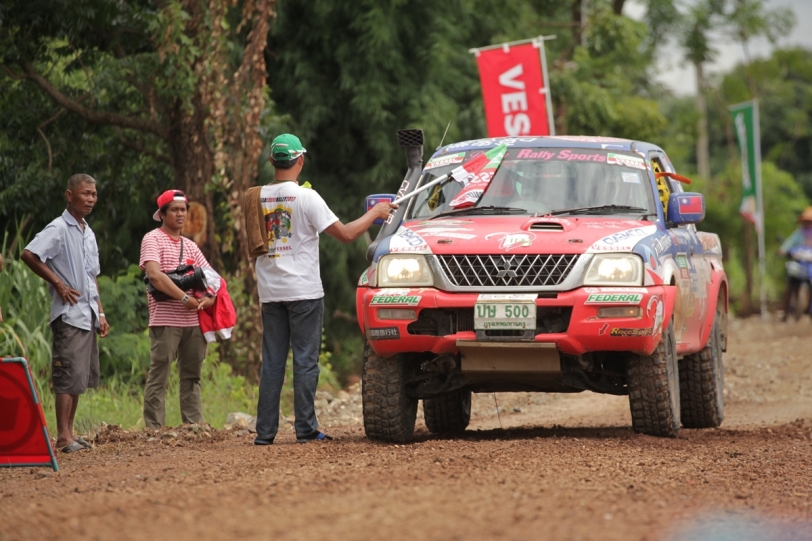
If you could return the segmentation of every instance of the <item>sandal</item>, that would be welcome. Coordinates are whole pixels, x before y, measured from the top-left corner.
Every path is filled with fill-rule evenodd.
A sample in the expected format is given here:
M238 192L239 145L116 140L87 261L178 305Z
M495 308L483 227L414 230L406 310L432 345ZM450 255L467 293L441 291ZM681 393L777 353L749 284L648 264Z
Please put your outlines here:
M73 442L66 446L61 448L61 452L66 453L71 453L86 449L86 447L77 441L73 441Z
M81 437L79 437L75 440L83 446L88 449L92 449L93 445Z

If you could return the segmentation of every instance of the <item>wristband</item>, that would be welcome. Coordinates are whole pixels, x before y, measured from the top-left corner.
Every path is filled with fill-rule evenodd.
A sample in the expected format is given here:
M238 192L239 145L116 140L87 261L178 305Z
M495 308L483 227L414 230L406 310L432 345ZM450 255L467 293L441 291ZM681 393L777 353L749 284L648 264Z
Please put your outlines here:
M188 301L190 300L190 296L187 294L185 294L183 298L181 300L182 304L184 304Z
M102 312L99 313L99 318L105 317L105 314Z

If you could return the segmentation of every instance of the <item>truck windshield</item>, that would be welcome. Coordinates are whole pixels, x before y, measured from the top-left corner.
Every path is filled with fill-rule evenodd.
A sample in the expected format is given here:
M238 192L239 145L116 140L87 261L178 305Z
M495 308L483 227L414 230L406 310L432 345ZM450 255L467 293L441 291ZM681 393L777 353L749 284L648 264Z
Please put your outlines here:
M523 209L527 214L546 214L552 212L565 216L571 208L573 214L655 214L654 197L644 159L637 154L595 149L557 148L518 148L509 148L506 155L476 206L482 207ZM414 197L407 218L428 218L455 210L450 204L463 187L452 178ZM427 164L420 185L424 185L464 163L481 151L477 150L435 158ZM487 214L486 209L477 214Z

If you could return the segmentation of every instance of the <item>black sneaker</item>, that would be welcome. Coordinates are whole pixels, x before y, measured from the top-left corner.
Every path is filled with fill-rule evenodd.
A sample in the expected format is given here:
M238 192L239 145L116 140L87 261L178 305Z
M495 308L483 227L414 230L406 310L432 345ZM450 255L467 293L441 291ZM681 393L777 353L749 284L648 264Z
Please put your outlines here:
M274 440L274 438L266 439L261 438L257 436L254 441L255 446L256 445L269 445L273 444Z
M297 437L297 443L307 443L313 441L326 441L333 440L333 438L319 431L316 431L306 436L301 436Z

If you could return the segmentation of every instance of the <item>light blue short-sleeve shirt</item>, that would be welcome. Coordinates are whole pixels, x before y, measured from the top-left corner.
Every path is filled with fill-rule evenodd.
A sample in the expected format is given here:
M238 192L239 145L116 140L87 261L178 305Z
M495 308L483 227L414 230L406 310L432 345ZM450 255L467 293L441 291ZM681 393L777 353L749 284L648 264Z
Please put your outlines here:
M91 330L92 315L95 316L95 326L99 327L98 301L99 295L95 281L100 272L98 248L94 233L83 219L84 229L66 209L61 216L49 223L25 248L34 254L69 287L81 292L77 304L72 306L64 301L52 285L48 285L52 298L50 317L51 322L61 316L65 323L84 330Z

